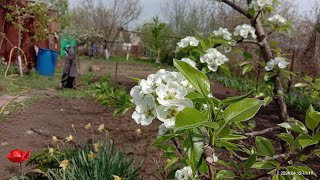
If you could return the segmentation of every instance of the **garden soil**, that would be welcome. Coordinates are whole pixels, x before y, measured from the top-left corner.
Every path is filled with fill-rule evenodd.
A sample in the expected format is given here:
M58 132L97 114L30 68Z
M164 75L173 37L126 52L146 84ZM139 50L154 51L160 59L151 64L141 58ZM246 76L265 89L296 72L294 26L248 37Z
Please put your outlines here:
M159 168L163 168L164 160L161 158L162 152L150 146L156 137L160 123L156 120L149 126L143 126L137 125L131 117L131 113L127 113L124 117L118 118L112 116L114 109L103 107L92 98L65 98L52 93L34 104L30 107L22 109L6 117L0 125L0 180L7 179L12 175L17 175L19 171L19 166L8 161L5 156L10 150L18 148L23 150L30 149L32 153L47 147L54 147L52 140L52 136L56 136L62 139L71 134L75 137L77 142L85 142L89 139L101 139L107 136L114 140L116 147L124 150L129 156L133 156L137 164L143 161L140 176L143 180L149 180L164 179L163 174L159 172ZM115 62L106 63L102 62L95 64L101 67L101 71L96 72L99 76L108 73L113 74L113 79L116 80L118 85L125 86L128 90L136 84L126 76L141 78L145 78L148 74L156 72L157 68L152 65L145 64L119 63L117 72L118 72L117 78L115 78ZM273 105L262 108L254 119L258 125L254 130L257 131L270 127L274 127L279 121L277 115L277 107ZM212 90L217 98L224 98L230 96L240 95L240 92L227 88L217 83L213 83ZM315 156L303 163L314 169L319 176L320 174L320 159ZM281 142L276 140L275 135L280 133L280 131L274 131L264 135L265 136L272 139L277 152L281 152ZM217 151L218 157L222 159L229 159L229 155L224 151ZM105 125L108 135L100 133L97 130L101 123ZM290 109L290 115L300 118L304 117L300 113ZM254 145L254 137L249 137L243 144L250 145ZM93 134L84 128L87 123L91 123L93 130ZM141 129L141 134L137 135L137 129ZM74 129L71 127L74 123Z

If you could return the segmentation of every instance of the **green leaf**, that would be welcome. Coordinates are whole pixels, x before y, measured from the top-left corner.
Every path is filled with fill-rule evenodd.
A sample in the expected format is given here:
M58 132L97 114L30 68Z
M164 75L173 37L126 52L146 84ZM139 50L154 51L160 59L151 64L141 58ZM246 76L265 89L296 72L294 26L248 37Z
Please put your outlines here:
M316 155L316 156L320 157L320 149L317 149L313 151L312 154Z
M227 97L227 98L221 101L223 105L229 105L240 101L246 98L247 98L252 95L255 91L254 90L244 95L240 96Z
M320 112L314 111L316 112L312 112L310 115L311 118L316 121L320 122Z
M236 140L240 140L247 139L247 137L245 136L233 134L228 134L230 135L220 138L222 140L231 141Z
M185 97L193 101L194 102L202 103L206 103L206 100L204 96L203 95L196 92L192 92L190 93Z
M224 63L226 64L224 64L220 66L220 70L229 78L231 78L231 74L230 69L228 65L229 64Z
M270 41L270 46L273 47L275 47L279 45L280 43L281 42L273 41L271 43Z
M278 126L282 127L291 131L298 132L298 133L307 134L308 132L307 128L304 125L304 124L299 121L295 120L295 122L293 123L286 123L288 122L284 123L278 124Z
M290 134L286 133L282 133L278 135L277 136L284 141L289 143L290 144L294 142L294 137Z
M308 160L309 157L305 155L301 155L299 158L299 161L303 162L307 160Z
M195 89L205 97L207 97L210 92L210 83L206 75L203 74L203 73L189 65L189 64L182 61L176 60L174 60L174 64L175 66L186 78L193 86Z
M166 169L170 168L171 167L178 161L178 157L173 157L168 163L165 168Z
M159 145L165 141L173 138L178 136L178 134L170 134L166 135L163 135L158 137L152 144L152 146Z
M202 113L195 109L188 107L185 108L177 114L175 124L175 130L179 130L190 129L200 127L203 123L208 121L208 120Z
M141 79L134 77L130 76L126 76L134 82L137 82L138 83Z
M296 88L300 88L308 86L308 84L304 83L298 83L293 86Z
M256 162L257 154L252 154L252 156L251 154L247 160L246 160L244 165L245 169L250 169L254 164Z
M253 70L253 66L250 64L246 65L242 68L242 75L244 75Z
M217 175L217 180L232 179L233 179L237 176L234 174L235 173L229 170L222 170L218 172Z
M236 103L232 104L227 107L223 113L223 116L227 122L235 122L246 121L252 118L257 113L260 108L264 103L263 101L257 99L251 98L247 98Z
M236 66L240 66L241 67L245 65L250 64L250 61L243 61L245 62L240 62L234 65Z
M272 179L273 180L284 180L286 179L282 176L277 174L273 176Z
M223 129L220 129L219 128L219 132L218 136L222 138L230 135L231 131L230 129L230 125L229 124L225 124L225 120L224 122L222 119L219 123L219 127L221 128ZM225 125L223 128L222 127L224 123Z
M312 138L311 136L307 135L299 135L301 136L297 137L297 139L296 139L301 146L302 148L306 148L305 147L313 145L318 143L318 141L313 139Z
M197 169L201 166L202 162L203 147L204 145L202 135L199 129L193 129L188 132L188 137L185 141L184 144L184 148L185 146L187 153L188 151L188 156L190 164L192 164L193 170Z
M264 156L273 157L275 153L275 149L274 148L271 141L263 137L258 136L257 138L256 136L256 139L255 144L256 142L257 151L258 153Z
M252 54L246 51L245 52L244 50L243 55L246 59L248 59L252 60L253 58Z
M320 119L317 119L313 117L311 117L311 114L315 112L315 111L312 105L310 105L306 113L305 122L306 120L306 125L310 130L314 131L314 130L319 124Z
M210 128L215 129L219 129L219 127L218 123L214 122L210 121L212 122L207 121L209 122L205 122L201 124L201 126Z
M224 147L230 151L230 150L234 150L241 151L241 150L238 146L237 144L226 141L223 141L221 138L220 141L218 141L216 145L219 147Z
M267 161L261 161L263 162L258 162L254 163L254 166L253 164L252 168L259 169L271 169L275 168L273 164Z

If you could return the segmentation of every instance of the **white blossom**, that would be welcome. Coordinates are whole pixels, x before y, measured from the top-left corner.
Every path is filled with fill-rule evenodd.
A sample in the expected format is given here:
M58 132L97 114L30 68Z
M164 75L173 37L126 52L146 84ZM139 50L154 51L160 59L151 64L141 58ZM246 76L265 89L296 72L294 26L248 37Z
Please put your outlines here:
M267 6L272 6L273 4L273 0L252 0L252 1L249 6L249 8L254 8L255 11L261 10L263 8Z
M168 130L164 124L161 124L159 127L158 135L164 135Z
M145 95L142 91L142 87L140 86L135 86L131 89L130 94L132 98L131 102L135 103L136 104L140 104L142 102Z
M192 180L196 179L194 178L192 168L190 166L186 166L188 167L185 167L182 169L176 171L175 176L175 180Z
M265 66L265 70L267 71L271 71L272 70L277 66L282 69L286 68L290 63L285 60L285 58L281 57L277 57L273 59L268 62L267 61L267 66Z
M199 41L194 37L190 36L187 36L187 37L183 39L179 42L177 44L178 48L184 48L188 46L189 45L195 47L199 45Z
M162 84L156 89L156 93L158 97L157 99L160 105L166 105L175 104L177 100L178 101L182 99L187 95L187 91L186 88L182 86L178 83L173 81L169 81L167 84Z
M248 38L248 35L251 34L252 38L255 39L256 39L255 29L250 25L246 24L242 24L244 25L239 25L235 28L234 35L235 36L239 36L239 35L244 38Z
M207 53L203 56L200 58L200 62L203 63L207 63L210 70L214 72L217 71L218 67L222 65L223 64L228 61L228 58L217 50L218 49L212 48L211 48L206 51Z
M151 95L146 95L144 98L144 103L140 104L136 106L135 111L132 115L132 118L137 122L135 123L140 124L144 126L151 124L152 122L156 117L156 113L154 97Z
M278 14L274 14L274 15L268 18L268 21L276 23L285 24L287 21L285 18Z
M176 102L176 104L171 104L167 106L163 105L158 106L156 110L157 114L157 118L161 121L164 122L164 126L168 129L170 129L174 128L175 125L176 115L186 107L193 107L192 101L189 99L184 99Z
M161 121L164 122L162 126L159 127L159 134L165 133L166 129L170 129L174 128L176 115L182 110L186 107L193 107L192 101L185 96L190 92L195 91L191 84L181 73L177 72L172 72L161 69L156 74L152 74L147 77L147 79L142 79L139 84L131 89L130 94L132 97L132 101L136 106L134 113L132 114L132 118L139 124L143 125L147 125L151 124L153 120L157 118Z
M229 29L225 28L220 27L219 30L212 32L217 36L221 36L224 38L222 39L228 40L232 40L232 36L231 38L232 34L227 30Z
M212 157L213 158L213 162L218 162L218 158L214 153Z
M195 68L196 66L196 62L195 62L192 60L188 58L183 58L180 60L189 64L189 65Z

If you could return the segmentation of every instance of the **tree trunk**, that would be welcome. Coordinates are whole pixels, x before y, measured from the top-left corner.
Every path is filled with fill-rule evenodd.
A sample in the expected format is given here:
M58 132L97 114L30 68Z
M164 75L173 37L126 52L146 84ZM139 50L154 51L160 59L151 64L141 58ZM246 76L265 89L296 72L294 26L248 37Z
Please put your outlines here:
M289 120L289 116L287 111L287 107L283 94L284 92L281 80L278 74L273 79L274 85L274 89L275 99L277 103L279 111L280 111L279 116L279 118L283 121L287 121ZM261 54L265 62L267 62L271 60L272 58L272 52L267 39L267 35L265 33L262 25L258 17L256 20L257 21L252 21L252 26L255 27L256 31L257 38L259 42L262 45L260 46L261 52L263 54Z

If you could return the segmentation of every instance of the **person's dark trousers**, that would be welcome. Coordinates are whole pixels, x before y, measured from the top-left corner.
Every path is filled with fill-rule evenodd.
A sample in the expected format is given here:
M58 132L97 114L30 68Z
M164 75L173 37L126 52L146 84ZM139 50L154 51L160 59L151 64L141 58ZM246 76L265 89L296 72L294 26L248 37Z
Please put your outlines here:
M65 86L65 88L74 88L74 82L75 78L73 77L69 77L67 80L67 82Z

